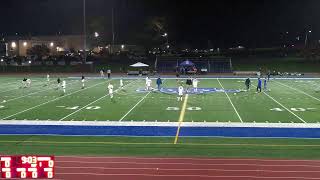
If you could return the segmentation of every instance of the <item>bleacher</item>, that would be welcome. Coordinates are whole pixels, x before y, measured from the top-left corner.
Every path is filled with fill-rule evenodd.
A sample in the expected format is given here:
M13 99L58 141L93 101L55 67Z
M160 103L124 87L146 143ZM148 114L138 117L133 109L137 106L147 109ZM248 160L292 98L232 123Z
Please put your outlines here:
M162 73L175 72L177 68L183 61L188 60L194 63L198 71L198 73L231 73L232 71L232 65L231 58L227 58L221 57L217 58L207 57L183 57L163 56L158 56L157 59L157 71Z

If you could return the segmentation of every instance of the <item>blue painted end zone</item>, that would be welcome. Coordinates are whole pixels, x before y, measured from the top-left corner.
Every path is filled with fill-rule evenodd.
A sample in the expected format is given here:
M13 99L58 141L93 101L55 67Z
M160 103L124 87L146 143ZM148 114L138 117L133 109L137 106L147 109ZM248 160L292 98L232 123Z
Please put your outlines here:
M0 135L54 135L87 136L176 136L177 127L171 126L78 126L56 125L0 125ZM184 136L211 137L209 136L215 137L219 136L224 137L268 137L275 138L279 137L288 138L320 138L320 128L271 128L249 127L182 127L180 130L180 136Z

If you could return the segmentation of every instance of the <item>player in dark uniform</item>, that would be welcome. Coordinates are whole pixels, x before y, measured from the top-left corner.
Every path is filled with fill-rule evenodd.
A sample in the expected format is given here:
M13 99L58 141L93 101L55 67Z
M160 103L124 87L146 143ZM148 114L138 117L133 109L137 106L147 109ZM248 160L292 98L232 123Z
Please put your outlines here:
M26 88L27 86L27 78L24 78L22 81L22 87L20 88Z
M57 80L58 85L57 83L57 89L56 87L57 91L61 86L61 81L59 77Z
M188 78L186 81L187 88L186 91L187 93L190 87L191 85L192 87L192 82L191 78Z
M250 78L247 78L245 81L246 90L249 91L250 90L251 82Z
M260 78L258 78L257 92L261 92L262 88L262 82Z
M82 85L82 89L86 88L85 87L85 78L83 74L81 78Z
M159 76L156 82L158 89L158 91L160 91L162 83L162 81L160 77Z

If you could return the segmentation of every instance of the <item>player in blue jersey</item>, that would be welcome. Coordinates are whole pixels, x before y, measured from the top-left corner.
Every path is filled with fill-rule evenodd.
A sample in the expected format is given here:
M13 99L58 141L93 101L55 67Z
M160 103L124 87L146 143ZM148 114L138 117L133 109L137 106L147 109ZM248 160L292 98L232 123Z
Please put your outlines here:
M162 83L162 81L160 77L159 76L156 82L159 92L160 91Z
M262 86L262 82L260 78L258 78L257 92L261 92Z

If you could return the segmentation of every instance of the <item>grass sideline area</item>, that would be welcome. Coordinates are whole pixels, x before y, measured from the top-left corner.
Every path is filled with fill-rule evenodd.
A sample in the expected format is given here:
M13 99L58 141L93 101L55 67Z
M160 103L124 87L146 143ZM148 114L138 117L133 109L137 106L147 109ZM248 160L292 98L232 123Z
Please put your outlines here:
M173 144L173 137L165 137L161 138L157 137L83 137L57 136L0 136L0 154L10 155L15 154L55 155L63 156L64 155L102 156L126 156L149 157L202 157L245 158L261 158L284 159L320 159L320 139L276 139L230 138L191 138L181 137L179 144Z

